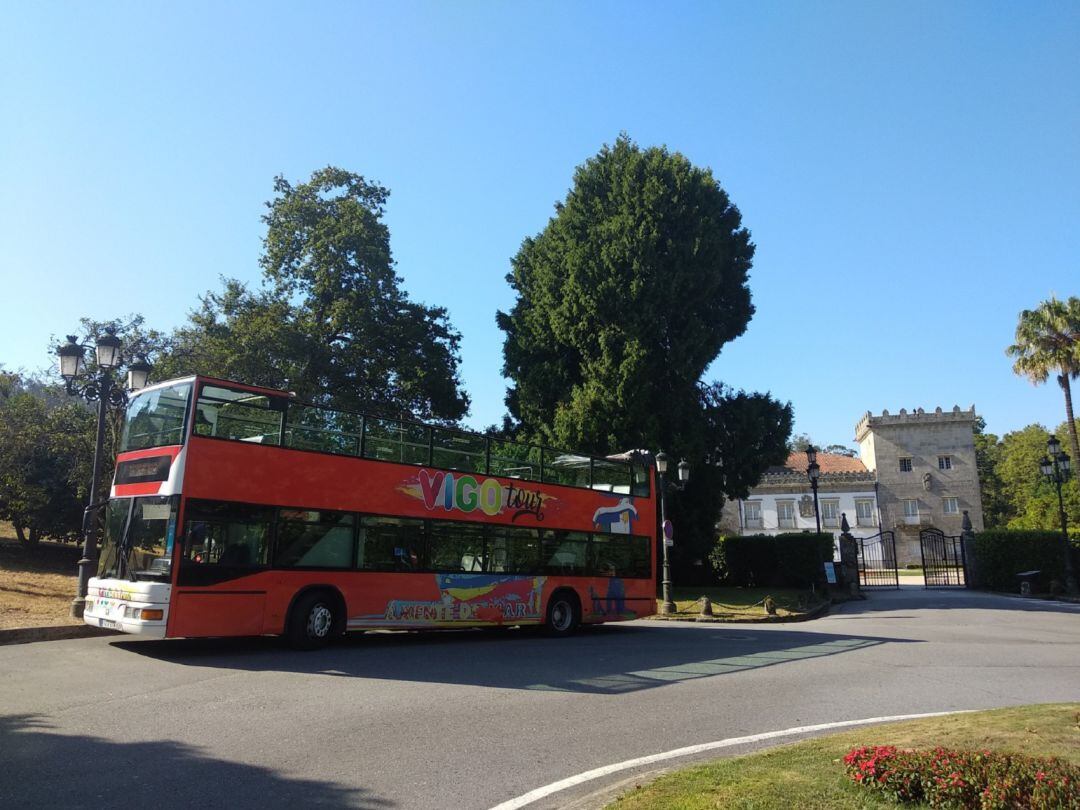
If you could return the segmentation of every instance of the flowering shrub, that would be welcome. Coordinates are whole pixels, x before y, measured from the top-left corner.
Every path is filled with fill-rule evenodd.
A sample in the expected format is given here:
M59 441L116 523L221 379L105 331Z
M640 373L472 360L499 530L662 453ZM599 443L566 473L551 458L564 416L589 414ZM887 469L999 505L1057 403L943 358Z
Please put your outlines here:
M1060 760L986 751L953 751L938 747L932 750L905 750L890 746L870 746L853 749L844 758L847 773L853 781L896 801L906 803L924 802L932 807L983 810L1080 810L1080 769Z

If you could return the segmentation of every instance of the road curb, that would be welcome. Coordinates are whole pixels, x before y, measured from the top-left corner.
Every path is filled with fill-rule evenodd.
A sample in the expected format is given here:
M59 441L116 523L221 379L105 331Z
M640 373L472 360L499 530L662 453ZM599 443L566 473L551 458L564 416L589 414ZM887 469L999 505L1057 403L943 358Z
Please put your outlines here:
M751 619L745 619L716 616L688 615L675 615L667 616L656 614L646 617L649 620L666 622L672 621L708 623L766 624L803 622L819 618L827 614L831 607L831 603L825 603L805 613L786 616L767 616Z
M85 625L69 625L21 628L0 630L0 646L4 645L36 642L40 641L61 640L110 635L116 634L112 631L93 627Z

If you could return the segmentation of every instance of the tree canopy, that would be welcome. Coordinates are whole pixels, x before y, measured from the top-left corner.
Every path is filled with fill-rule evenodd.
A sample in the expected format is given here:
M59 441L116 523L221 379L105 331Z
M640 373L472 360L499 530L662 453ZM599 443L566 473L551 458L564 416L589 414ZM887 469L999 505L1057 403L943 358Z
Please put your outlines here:
M401 287L390 249L390 234L383 218L389 191L359 175L330 167L315 172L307 182L294 185L279 175L274 182L275 197L269 201L263 220L267 227L262 257L263 287L255 292L237 280L225 279L221 290L204 294L188 325L177 331L170 364L173 371L207 373L292 390L302 398L343 408L380 410L451 423L467 414L469 402L458 377L460 335L451 325L445 308L413 302Z
M0 518L11 522L20 538L33 542L45 535L67 539L77 536L87 496L93 447L93 413L79 402L63 398L32 380L25 379L19 375L0 371Z
M542 232L524 241L506 278L517 296L513 308L496 316L504 333L504 374L512 381L506 404L519 434L535 441L603 454L634 448L663 449L690 460L697 470L683 499L684 527L691 526L690 544L710 545L725 492L736 495L755 483L767 466L784 461L792 409L764 394L733 393L720 383L705 384L702 378L725 344L742 334L754 312L747 280L755 249L740 213L708 169L695 167L682 155L657 147L642 149L624 135L575 170L572 187Z
M743 333L753 313L747 277L755 250L738 210L708 170L695 167L683 156L660 148L641 149L625 135L577 168L571 190L541 233L524 241L506 278L518 297L511 311L496 316L504 333L504 372L513 383L506 400L510 414L533 439L602 452L648 445L671 446L700 420L700 379L723 345Z
M1039 463L1046 454L1047 428L1040 424L1033 424L1006 434L999 440L997 436L976 431L975 441L985 525L991 528L1042 529L1060 529L1060 517L1056 489L1040 474ZM1080 486L1075 475L1063 484L1062 493L1069 527L1073 530L1080 528ZM1068 426L1064 423L1056 428L1056 436L1068 435Z
M1052 373L1062 390L1065 402L1066 426L1073 458L1080 460L1080 444L1071 397L1071 380L1080 377L1080 297L1071 297L1064 301L1052 297L1033 310L1025 310L1021 312L1016 330L1015 343L1006 349L1006 353L1014 359L1013 369L1015 373L1028 377L1035 385L1044 383Z

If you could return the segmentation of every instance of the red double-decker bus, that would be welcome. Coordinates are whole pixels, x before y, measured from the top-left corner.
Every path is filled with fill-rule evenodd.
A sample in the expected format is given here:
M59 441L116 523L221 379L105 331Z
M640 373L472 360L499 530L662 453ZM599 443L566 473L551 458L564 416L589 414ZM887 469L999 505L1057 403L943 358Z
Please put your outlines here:
M638 453L602 458L512 442L450 428L322 408L283 392L199 376L158 383L132 397L127 411L106 518L97 576L90 580L85 613L86 623L156 638L284 634L298 648L315 648L351 629L418 629L542 624L551 635L570 634L579 624L624 620L654 614L656 518L652 466Z

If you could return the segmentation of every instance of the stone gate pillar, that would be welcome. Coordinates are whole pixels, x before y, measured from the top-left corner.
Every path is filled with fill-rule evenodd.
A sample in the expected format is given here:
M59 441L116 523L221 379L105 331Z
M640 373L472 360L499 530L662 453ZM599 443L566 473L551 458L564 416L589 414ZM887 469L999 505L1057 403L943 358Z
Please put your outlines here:
M856 540L851 534L845 515L842 520L839 542L842 576L842 580L851 595L856 596L860 594L860 589L858 565L858 549Z

